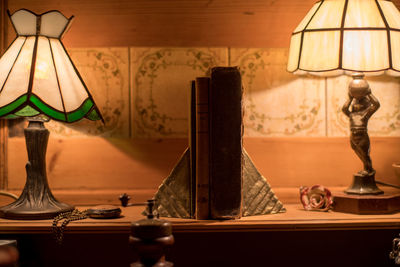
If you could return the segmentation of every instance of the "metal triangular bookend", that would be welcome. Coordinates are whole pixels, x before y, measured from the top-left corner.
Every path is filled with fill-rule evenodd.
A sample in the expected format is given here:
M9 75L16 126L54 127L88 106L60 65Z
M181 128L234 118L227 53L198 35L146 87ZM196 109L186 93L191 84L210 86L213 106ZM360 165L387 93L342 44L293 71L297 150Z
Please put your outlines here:
M243 155L244 161L243 166L243 193L242 212L242 216L248 216L281 213L286 211L281 201L277 197L270 186L265 177L260 174L247 153L245 149L243 149Z
M170 174L162 183L159 187L157 192L154 197L155 201L155 209L161 217L186 218L191 218L191 187L190 176L191 178L190 169L190 149L187 148Z
M193 199L191 187L193 183L191 180L190 157L190 148L187 148L178 162L170 174L163 182L155 195L156 209L159 215L163 217L184 218L194 218L194 207L192 207ZM260 174L245 150L243 148L243 188L242 195L242 216L249 216L270 214L281 213L286 211L281 202L274 193L266 179Z

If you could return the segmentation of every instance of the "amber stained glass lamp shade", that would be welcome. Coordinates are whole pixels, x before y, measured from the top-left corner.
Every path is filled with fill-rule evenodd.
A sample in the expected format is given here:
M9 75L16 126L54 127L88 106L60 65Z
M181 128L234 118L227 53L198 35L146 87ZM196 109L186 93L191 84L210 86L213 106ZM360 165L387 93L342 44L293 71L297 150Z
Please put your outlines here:
M364 74L377 75L385 74L395 76L400 76L400 12L391 1L383 0L321 0L315 4L296 28L291 37L287 70L296 74L310 74L322 76L334 76L344 74L352 75L353 79L348 88L348 98L345 102L342 109L345 115L349 117L351 134L350 139L352 148L364 165L363 169L354 175L353 183L345 192L349 194L363 195L384 193L375 184L375 171L372 166L372 162L369 154L370 144L367 128L368 120L379 107L379 102L372 94L367 81L363 79Z
M43 123L49 119L70 123L86 118L90 120L102 120L101 114L77 69L73 63L61 41L63 35L71 24L73 17L67 18L61 13L57 11L51 11L41 14L36 14L28 10L22 9L12 14L8 13L17 35L15 39L0 59L0 118L7 118L28 117L29 124L25 131L25 135L29 161L26 166L27 178L25 186L21 195L18 200L0 209L0 217L15 219L46 219L51 218L62 212L73 210L72 206L57 201L52 194L48 185L46 171L45 157L49 133Z

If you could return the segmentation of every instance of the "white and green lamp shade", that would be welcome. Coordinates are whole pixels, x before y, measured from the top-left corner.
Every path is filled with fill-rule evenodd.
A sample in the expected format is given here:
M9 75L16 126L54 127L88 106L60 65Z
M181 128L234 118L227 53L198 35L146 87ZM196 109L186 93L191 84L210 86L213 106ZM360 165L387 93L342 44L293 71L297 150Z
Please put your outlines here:
M294 31L291 37L287 70L297 74L309 73L318 75L329 76L359 72L376 75L385 73L394 76L400 76L400 12L391 1L383 0L324 0L316 2Z
M0 59L0 118L30 117L43 114L54 120L71 123L84 118L92 120L102 120L101 114L85 84L60 40L72 21L73 17L68 19L61 13L57 11L51 11L38 15L28 10L21 9L9 16L17 34L15 39Z

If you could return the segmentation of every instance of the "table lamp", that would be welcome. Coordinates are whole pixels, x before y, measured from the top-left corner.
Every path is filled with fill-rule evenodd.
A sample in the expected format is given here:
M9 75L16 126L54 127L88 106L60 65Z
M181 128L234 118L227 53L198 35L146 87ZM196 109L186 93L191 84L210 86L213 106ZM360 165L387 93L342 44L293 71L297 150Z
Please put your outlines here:
M351 147L363 163L364 168L354 175L353 183L344 193L356 195L378 195L384 193L376 186L375 177L375 171L372 166L370 155L370 143L367 128L368 120L380 105L378 100L374 97L366 80L363 79L364 73L375 75L386 74L394 76L400 76L400 12L391 1L383 0L321 0L314 5L294 31L291 38L287 70L296 74L303 74L307 73L324 76L332 76L344 74L351 74L353 78L348 89L348 98L345 102L342 109L345 115L349 117L351 134L350 139Z
M11 219L51 219L59 213L72 210L73 206L57 201L51 192L47 180L45 159L49 133L43 124L50 119L68 123L75 122L85 117L90 120L102 120L101 114L85 84L60 40L71 24L73 16L68 19L61 13L57 11L51 11L41 14L37 14L25 9L21 9L12 14L8 13L17 36L0 59L0 118L8 118L27 117L29 122L28 127L24 130L28 155L28 162L26 166L27 177L25 186L21 195L15 202L0 208L0 217Z

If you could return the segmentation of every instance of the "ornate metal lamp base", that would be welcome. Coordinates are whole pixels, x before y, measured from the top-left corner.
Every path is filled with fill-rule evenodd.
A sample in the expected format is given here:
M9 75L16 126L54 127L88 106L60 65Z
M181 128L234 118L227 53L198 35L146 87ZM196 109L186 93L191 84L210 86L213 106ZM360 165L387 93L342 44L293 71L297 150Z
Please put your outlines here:
M57 201L52 194L47 182L46 165L45 159L48 140L49 136L49 132L44 126L43 120L30 120L27 128L24 130L28 155L28 162L26 166L27 177L25 186L21 195L16 201L6 206L0 208L0 217L10 219L24 219L28 220L35 219L50 219L54 217L59 213L69 211L74 209L74 207Z
M45 197L46 201L33 201L29 199L28 194L22 194L18 200L0 209L0 217L5 219L26 220L32 220L51 219L61 213L73 210L75 208L67 204L58 202L52 195L51 192L48 192Z
M370 173L361 173L363 174L358 173L354 175L353 180L353 184L347 189L344 192L348 194L365 195L377 195L385 193L380 189L377 186L375 182L375 171L374 171Z

